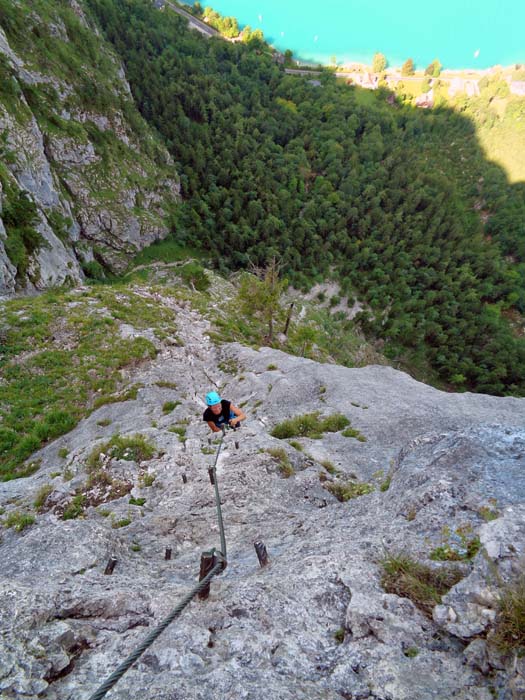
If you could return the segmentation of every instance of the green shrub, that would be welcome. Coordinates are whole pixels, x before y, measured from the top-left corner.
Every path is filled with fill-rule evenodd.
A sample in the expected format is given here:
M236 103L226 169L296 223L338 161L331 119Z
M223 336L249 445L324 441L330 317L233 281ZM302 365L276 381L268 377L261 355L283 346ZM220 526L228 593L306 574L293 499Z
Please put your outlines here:
M185 283L197 291L204 292L210 287L210 281L203 267L199 264L195 262L189 262L178 270L179 274Z
M58 457L62 459L66 459L69 453L69 450L66 448L60 448L58 452Z
M167 414L174 410L179 404L179 402L170 401L163 403L162 410L163 414Z
M146 500L145 498L136 498L132 496L129 500L129 504L132 505L142 506L145 504Z
M4 244L7 255L17 270L17 277L24 277L27 272L31 255L46 244L45 238L34 228L40 219L35 204L29 197L27 193L15 188L10 184L6 191L7 196L3 206L2 217L5 226L7 237Z
M92 260L87 262L82 262L81 265L83 271L87 278L100 281L104 280L106 278L106 274L104 268L97 260Z
M408 598L431 619L434 605L440 603L443 595L449 591L452 586L459 582L463 575L459 569L450 567L431 568L412 559L404 554L389 554L382 562L383 569L382 584L384 589L389 593Z

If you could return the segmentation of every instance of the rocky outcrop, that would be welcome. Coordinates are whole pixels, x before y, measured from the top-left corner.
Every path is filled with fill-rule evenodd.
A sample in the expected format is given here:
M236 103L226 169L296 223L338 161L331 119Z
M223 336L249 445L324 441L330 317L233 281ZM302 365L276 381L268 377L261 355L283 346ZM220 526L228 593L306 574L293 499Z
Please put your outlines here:
M105 58L89 66L83 54L76 58L84 64L85 74L67 78L68 69L56 56L50 67L41 43L33 42L36 34L49 33L49 42L66 43L71 54L79 50L70 37L66 20L60 14L71 10L49 2L46 11L55 16L55 22L41 19L34 9L26 18L29 23L22 38L12 28L12 36L7 36L0 27L0 59L7 75L5 89L0 92L0 125L2 161L0 203L5 208L18 192L25 192L37 208L34 237L40 239L36 249L28 248L30 262L17 270L3 244L6 235L18 236L15 223L0 229L0 295L81 281L85 263L95 260L114 271L122 271L136 251L167 235L166 213L179 199L179 181L171 159L136 111L121 65L90 25L77 2L69 3L84 31L89 30L97 53ZM104 93L105 99L94 109L86 96L86 81L95 83L95 90ZM26 2L14 3L11 13L22 15L26 9ZM129 114L140 127L138 134L128 119Z
M522 571L525 552L525 399L443 393L388 367L345 368L317 363L269 349L257 351L235 344L216 349L207 337L208 323L182 303L155 298L178 311L178 345L160 345L157 359L128 377L140 387L135 400L101 406L73 430L32 457L42 462L34 476L0 485L0 502L6 519L13 511L27 511L44 485L49 492L34 523L20 532L5 528L2 541L0 691L6 698L68 700L90 694L195 584L201 552L219 544L214 498L207 471L217 446L201 418L204 392L214 388L243 407L249 418L239 433L228 434L217 466L228 548L228 568L212 582L210 599L192 603L112 690L111 698L161 698L250 698L398 700L490 700L523 698L524 660L496 652L490 640L501 587ZM438 570L448 563L429 559L435 548L447 546L458 554L461 579L427 617L411 600L384 590L381 562L386 553L404 552ZM285 419L312 411L346 414L360 438L325 432L321 439L296 438L296 446L270 436L271 427ZM105 446L99 468L121 486L121 496L106 485L89 485L88 457L115 434L129 436L139 432L156 447L155 457L137 461L114 458ZM369 494L341 503L324 487L335 482L366 482L374 488ZM61 520L65 508L79 492L86 496L81 518ZM270 566L260 570L252 545L261 538L269 550ZM274 449L284 450L295 471L289 478L283 478ZM463 556L466 540L480 540L471 560ZM118 559L114 574L103 575L109 556ZM165 548L172 548L172 560L164 560Z

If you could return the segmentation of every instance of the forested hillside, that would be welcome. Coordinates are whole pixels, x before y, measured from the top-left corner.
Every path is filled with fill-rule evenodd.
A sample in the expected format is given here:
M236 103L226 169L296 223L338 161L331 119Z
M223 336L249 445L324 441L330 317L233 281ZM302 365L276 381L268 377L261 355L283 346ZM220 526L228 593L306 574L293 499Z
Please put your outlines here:
M122 57L133 94L142 114L162 133L180 168L185 202L180 211L177 235L180 240L210 248L220 266L241 267L278 255L296 286L330 274L339 279L345 291L366 300L373 311L361 319L365 329L385 339L387 353L392 357L408 354L414 362L430 365L448 384L497 394L525 392L525 344L511 329L505 317L512 309L524 312L525 204L524 185L508 186L503 171L484 160L471 120L444 108L426 112L387 102L387 93L364 93L340 84L327 74L318 85L309 80L285 75L257 38L245 45L205 39L187 29L185 21L168 10L158 11L146 0L86 0L104 31ZM489 220L485 231L480 212Z

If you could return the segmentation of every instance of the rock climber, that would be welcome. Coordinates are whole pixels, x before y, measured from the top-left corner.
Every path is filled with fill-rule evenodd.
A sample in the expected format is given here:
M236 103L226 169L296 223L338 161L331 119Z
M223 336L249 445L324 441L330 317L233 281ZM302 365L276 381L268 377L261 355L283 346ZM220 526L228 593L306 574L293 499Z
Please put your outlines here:
M214 432L221 432L222 426L229 425L235 428L246 416L243 411L235 406L229 401L221 398L217 392L211 391L206 396L206 401L207 407L203 415L203 420L208 423L210 429Z

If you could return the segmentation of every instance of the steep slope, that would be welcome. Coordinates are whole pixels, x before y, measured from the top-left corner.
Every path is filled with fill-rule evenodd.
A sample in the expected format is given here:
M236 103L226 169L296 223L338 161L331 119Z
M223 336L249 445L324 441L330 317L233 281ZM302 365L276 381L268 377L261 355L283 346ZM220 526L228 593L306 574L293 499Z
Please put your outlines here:
M508 323L506 313L525 310L525 229L525 188L509 186L503 170L488 162L478 142L474 123L463 113L446 108L421 110L397 103L394 96L381 89L374 93L347 86L328 72L317 80L287 75L260 41L230 43L188 30L185 20L167 8L159 11L147 0L86 0L102 31L123 59L132 91L142 115L160 131L181 169L184 198L180 213L183 240L207 248L220 268L262 265L276 255L293 284L301 289L326 277L336 277L347 297L357 297L372 309L358 318L368 335L382 339L386 356L431 371L449 386L494 394L525 394L525 343Z
M90 694L193 586L201 552L219 544L215 504L207 472L217 446L201 418L204 393L214 387L243 407L249 418L239 433L228 434L217 468L228 547L228 569L212 583L210 600L193 603L110 692L111 698L248 698L400 700L488 700L492 697L519 700L525 688L525 660L498 652L490 642L500 587L522 572L525 553L525 400L438 392L386 366L351 369L318 363L266 348L258 351L230 343L218 349L209 341L209 324L185 302L144 288L141 295L176 313L178 345L155 341L160 351L155 360L127 374L138 389L135 400L104 405L68 433L33 456L43 461L34 476L0 484L0 504L15 527L6 530L0 548L3 565L0 592L2 639L0 690L5 698L67 700ZM461 578L439 606L432 604L429 618L409 599L386 591L381 583L383 556L401 550L442 572L447 563L428 559L441 546L456 552ZM294 445L269 433L283 419L317 411L326 417L341 412L352 422L353 432L325 432L320 439L297 437ZM252 546L258 538L267 544L271 565L259 570ZM15 526L36 499L40 509L35 523L17 532ZM330 495L340 487L366 494L343 503ZM110 555L118 560L112 577L102 573ZM121 332L128 337L148 333L124 324ZM172 560L163 560L166 546L173 550Z
M158 139L136 111L121 64L92 26L78 2L0 0L0 184L0 295L11 293L16 289L38 289L83 279L83 268L91 277L100 274L100 264L119 271L133 253L167 234L169 229L167 218L179 198L178 177L171 159Z

